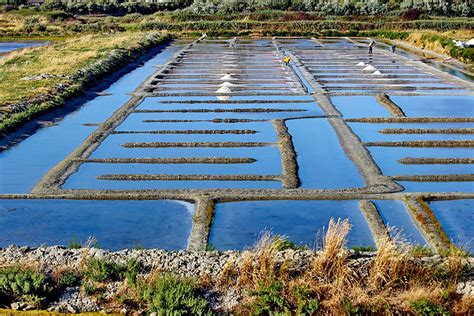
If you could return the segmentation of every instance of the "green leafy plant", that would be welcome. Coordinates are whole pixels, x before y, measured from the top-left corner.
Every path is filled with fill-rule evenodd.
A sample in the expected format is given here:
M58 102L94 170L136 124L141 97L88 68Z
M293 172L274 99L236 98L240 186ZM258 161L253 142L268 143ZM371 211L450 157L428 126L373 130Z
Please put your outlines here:
M130 259L126 262L125 267L123 274L128 284L136 284L138 275L142 271L143 267L141 262L135 258L131 258L133 259Z
M418 257L433 256L434 254L433 250L431 248L424 246L420 245L416 245L411 248L411 254L416 257Z
M8 268L0 269L0 292L2 293L11 300L20 300L25 301L38 308L46 299L50 292L51 286L47 280L46 276L32 269L28 269L16 267L12 267Z
M448 312L441 306L437 304L426 299L422 299L415 301L410 304L411 307L417 315L431 316L444 315L449 315L449 312Z
M352 250L356 252L372 252L376 250L371 246L355 246L351 248L353 249Z
M267 285L260 283L256 291L251 292L251 294L255 299L250 305L250 309L252 310L252 314L262 315L263 314L282 313L286 313L290 311L290 307L287 301L281 292L283 290L283 286L282 281L276 280Z
M125 269L122 265L112 262L106 259L100 258L91 258L87 260L83 274L86 279L97 282L112 281L118 280L121 276Z
M319 310L319 301L313 297L312 293L306 285L296 286L293 289L293 293L297 300L297 315L312 315Z
M80 279L80 277L73 271L62 271L57 278L57 283L58 287L63 288L73 286L79 283Z
M202 297L198 288L194 280L187 278L180 278L170 274L159 274L149 282L140 281L137 285L137 292L139 299L148 304L148 312L155 312L161 315L206 315L211 314L207 300Z
M82 288L85 294L87 295L91 295L95 293L97 289L97 287L95 283L90 281L86 281L82 283Z
M69 245L68 248L71 249L78 249L82 248L82 244L78 241L76 237L74 237L69 241Z
M354 306L351 301L347 299L343 299L342 302L343 308L347 315L363 315L363 312L359 306Z

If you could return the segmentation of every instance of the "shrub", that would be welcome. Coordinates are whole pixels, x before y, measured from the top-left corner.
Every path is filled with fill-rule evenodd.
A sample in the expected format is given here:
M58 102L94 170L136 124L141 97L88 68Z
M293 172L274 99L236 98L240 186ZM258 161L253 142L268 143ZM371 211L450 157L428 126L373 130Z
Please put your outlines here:
M150 282L138 282L137 289L138 298L148 305L148 312L155 312L161 315L201 315L210 314L207 300L201 296L200 292L194 280L186 278L180 278L170 274L157 274Z
M262 282L259 283L258 287L255 291L251 291L250 294L255 300L250 304L250 308L253 314L257 315L288 314L291 308L285 298L282 294L283 286L281 281L275 280L267 286Z
M78 249L82 248L82 244L78 241L76 237L74 237L69 241L69 245L68 248L71 249Z
M413 8L409 8L411 9L406 10L401 17L402 17L403 20L410 20L408 21L416 20L419 18L422 12L420 10Z
M59 272L56 277L56 282L59 288L64 288L73 286L79 283L80 279L80 278L75 271L68 270L64 270Z
M370 246L356 246L352 247L352 250L356 252L371 252L375 251L374 247Z
M42 11L49 11L62 10L66 10L67 7L66 6L62 1L58 0L47 0L40 7Z
M431 316L444 315L449 315L449 313L441 306L430 301L426 299L422 299L413 302L412 301L410 305L416 314L417 315Z
M26 17L24 20L22 27L22 31L28 33L28 34L36 32L43 32L47 29L45 25L41 23L38 17L36 16L32 16L30 17Z
M46 299L50 291L51 286L44 275L32 269L13 267L1 269L0 272L0 292L4 294L9 300L19 300L24 301L38 308Z
M86 262L83 274L88 280L98 282L111 281L115 281L120 279L124 271L124 267L114 262L112 262L106 259L98 258L89 258Z
M45 15L50 21L65 21L65 20L73 17L73 15L62 10L56 10L54 11L46 12Z

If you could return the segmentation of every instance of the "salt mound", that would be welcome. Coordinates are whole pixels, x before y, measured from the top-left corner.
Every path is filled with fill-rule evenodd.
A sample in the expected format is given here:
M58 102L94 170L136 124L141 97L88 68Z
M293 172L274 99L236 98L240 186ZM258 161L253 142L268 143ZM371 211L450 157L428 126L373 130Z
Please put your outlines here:
M372 75L382 75L382 73L378 70L374 72L373 71Z
M359 62L358 64L357 62L357 66L363 66L367 65L363 62Z
M229 82L225 81L227 82L225 82L221 84L220 85L220 86L227 87L235 86L236 85Z
M222 87L215 91L217 92L214 93L230 93L232 92L230 88L225 86L223 87Z
M375 67L371 65L367 65L364 69L363 67L363 70L368 71L375 71L376 69Z

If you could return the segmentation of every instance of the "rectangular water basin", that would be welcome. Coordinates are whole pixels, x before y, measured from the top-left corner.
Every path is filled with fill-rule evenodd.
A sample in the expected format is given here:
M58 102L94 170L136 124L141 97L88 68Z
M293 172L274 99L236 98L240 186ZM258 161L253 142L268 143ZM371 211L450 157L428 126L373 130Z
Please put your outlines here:
M298 170L302 188L321 189L337 189L359 187L364 186L364 181L353 162L346 156L339 142L337 135L327 120L323 119L299 119L286 121L297 154Z
M171 250L185 249L191 231L193 212L193 205L189 203L165 200L157 201L99 201L77 200L1 200L0 207L0 247L5 247L12 244L36 247L44 244L68 246L70 240L76 240L84 245L90 236L96 238L101 248L116 250L141 246L148 248L159 248Z
M415 117L419 116L438 117L474 117L474 96L391 96L392 101L402 108L406 115Z
M390 117L390 113L381 105L377 102L374 96L341 96L337 97L332 97L331 99L333 103L336 107L339 112L346 118L352 118L375 117Z
M322 234L326 230L330 219L347 218L353 226L348 236L348 246L374 246L370 230L358 206L358 201L259 201L222 203L217 204L210 234L209 244L220 250L237 249L243 249L251 247L260 237L263 231L270 231L275 234L285 236L298 245L306 245L312 247L321 241Z
M474 199L466 199L464 200L434 201L430 203L430 207L446 233L453 243L467 250L472 254L474 250L474 230L472 229L474 225Z
M396 237L397 235L408 242L415 245L426 245L426 241L416 226L413 220L405 207L403 202L399 201L385 200L376 200L378 201L373 201L377 208L381 216L383 221L388 228L392 237Z

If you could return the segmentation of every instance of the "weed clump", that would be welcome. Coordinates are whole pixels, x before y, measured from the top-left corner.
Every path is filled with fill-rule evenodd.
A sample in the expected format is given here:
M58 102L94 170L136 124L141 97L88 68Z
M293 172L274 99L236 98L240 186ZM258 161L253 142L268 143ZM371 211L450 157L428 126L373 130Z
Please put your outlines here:
M196 283L193 279L177 277L171 274L165 274L155 273L147 280L137 280L136 289L136 294L139 301L147 305L149 312L155 312L161 315L206 315L211 314L207 300L202 296Z
M376 250L365 247L356 248L360 251L370 250L374 252L371 256L359 258L357 252L350 251L347 247L347 236L352 226L347 220L331 220L322 241L322 248L316 252L308 251L308 263L303 265L297 260L293 260L292 249L283 238L265 234L253 249L244 253L240 264L227 264L216 284L220 291L224 292L231 288L241 294L242 301L231 311L244 314L309 314L322 313L355 315L360 314L398 314L442 315L449 310L467 311L473 306L470 301L460 298L454 288L465 274L465 253L452 251L441 262L434 259L426 261L425 257L433 254L430 249L422 247L411 247L398 235L388 237L382 240ZM281 253L281 250L287 251L286 255Z
M50 293L51 286L49 281L45 275L31 268L10 267L6 268L0 269L0 300L7 302L19 301L24 302L37 308L41 307Z

